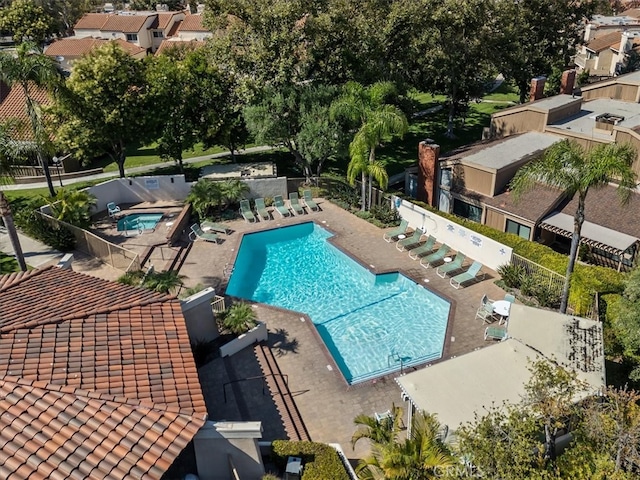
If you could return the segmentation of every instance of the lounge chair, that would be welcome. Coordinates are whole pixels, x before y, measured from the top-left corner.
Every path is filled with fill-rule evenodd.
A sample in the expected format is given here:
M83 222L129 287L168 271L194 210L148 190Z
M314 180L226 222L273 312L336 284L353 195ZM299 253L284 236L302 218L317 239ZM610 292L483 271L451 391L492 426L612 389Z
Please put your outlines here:
M427 254L431 253L434 249L436 242L436 238L430 235L427 240L424 244L414 249L409 251L409 257L415 260Z
M467 271L455 276L450 279L450 285L457 289L459 289L462 285L462 284L476 279L480 280L484 278L485 274L481 272L482 264L476 261L474 261Z
M255 201L255 208L256 212L261 219L264 220L270 220L271 218L270 214L266 207L264 200L264 198L256 198Z
M282 217L287 217L291 216L291 213L287 207L285 206L284 201L282 196L279 195L274 197L274 205L276 209L281 216Z
M297 192L293 192L289 194L289 202L291 207L291 211L292 209L296 215L301 215L305 214L304 208L303 208L299 202L299 197Z
M408 226L408 221L403 219L398 227L390 231L383 234L383 239L389 243L395 240L397 236L405 234Z
M447 244L442 244L436 252L431 254L424 257L420 260L420 265L427 269L437 264L441 263L446 255L447 255L451 248Z
M453 261L444 264L439 266L436 271L436 274L442 278L445 278L449 273L457 271L461 269L463 264L467 257L462 253L458 252Z
M515 303L516 299L514 295L512 294L505 294L504 299L504 300L509 302L511 303Z
M418 228L417 228L410 237L402 239L396 242L396 248L400 251L405 251L415 247L420 243L420 238L424 235L424 231Z
M240 212L244 219L249 223L256 222L257 220L251 209L249 200L241 200L240 203Z
M192 241L199 239L207 241L212 242L218 243L218 236L213 233L208 233L204 232L198 224L194 224L190 227L191 231L189 234L189 239Z
M303 191L303 200L305 205L312 211L319 211L319 207L318 206L313 199L312 192L308 189Z
M109 217L115 218L117 215L121 213L121 210L119 206L117 206L115 202L110 202L108 203L107 204L107 208Z
M219 233L229 234L230 229L223 225L205 220L205 221L201 222L200 226L205 232L208 230Z
M505 329L497 327L490 326L486 328L484 334L484 340L493 339L501 340L502 341L507 339L507 332Z
M494 316L493 309L491 305L484 305L477 309L476 318L483 320L483 324L485 323L489 324L495 321L496 317Z

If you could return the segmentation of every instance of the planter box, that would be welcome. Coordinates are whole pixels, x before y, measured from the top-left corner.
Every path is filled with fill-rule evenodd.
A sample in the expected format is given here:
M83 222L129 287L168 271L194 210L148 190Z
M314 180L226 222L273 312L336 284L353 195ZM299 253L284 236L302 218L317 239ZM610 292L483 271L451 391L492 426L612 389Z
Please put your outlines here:
M251 330L219 348L221 357L230 356L238 352L246 347L258 342L267 340L268 336L267 328L265 323L259 322L258 325Z

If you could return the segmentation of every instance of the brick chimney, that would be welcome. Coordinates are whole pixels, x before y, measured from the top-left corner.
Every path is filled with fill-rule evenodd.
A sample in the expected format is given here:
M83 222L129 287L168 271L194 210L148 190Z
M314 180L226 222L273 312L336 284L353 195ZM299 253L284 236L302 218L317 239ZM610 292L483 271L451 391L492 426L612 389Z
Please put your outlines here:
M576 70L565 70L562 75L561 82L560 90L560 94L572 95L574 90L576 75Z
M542 76L534 77L531 81L530 97L530 101L534 101L543 98L544 88L546 80L546 77Z
M435 207L435 198L437 178L437 170L440 151L440 146L431 139L427 139L419 143L418 152L418 172L417 199Z

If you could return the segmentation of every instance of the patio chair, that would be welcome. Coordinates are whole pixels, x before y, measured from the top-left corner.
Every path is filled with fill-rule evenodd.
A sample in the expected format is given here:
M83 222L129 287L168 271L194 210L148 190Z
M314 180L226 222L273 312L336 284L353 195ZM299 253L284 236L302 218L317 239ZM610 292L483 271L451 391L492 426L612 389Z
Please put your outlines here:
M295 214L296 215L301 215L305 214L304 208L303 208L299 202L299 197L297 192L293 192L289 194L289 201L291 209Z
M257 220L253 213L251 209L249 200L241 200L240 203L240 212L244 219L249 223L256 222Z
M383 239L389 243L393 241L400 235L405 234L408 227L408 221L403 219L402 218L400 225L392 230L388 232L383 233Z
M461 269L463 264L467 257L462 253L458 252L455 257L451 262L443 264L437 268L436 273L439 277L444 278L449 274L453 272L457 271Z
M109 217L115 218L117 215L121 213L121 210L119 206L114 202L111 202L107 203L107 208Z
M511 303L515 303L516 299L514 295L512 294L505 294L504 299L504 300L509 302Z
M281 216L282 217L287 217L291 216L291 213L284 203L283 197L279 195L278 195L274 197L274 205L276 209Z
M481 299L481 306L490 305L494 305L492 304L496 301L491 299L486 295L488 294L483 294L483 296Z
M204 231L209 230L214 232L228 234L230 231L230 229L223 225L209 221L204 220L200 225L203 230Z
M508 338L506 329L495 327L490 326L485 328L484 336L484 340L492 339L504 341Z
M457 289L459 289L463 284L472 280L482 280L486 274L480 271L483 265L480 262L474 261L467 271L455 276L450 279L450 285Z
M429 236L426 242L422 245L416 248L409 251L409 257L415 260L427 254L431 253L434 249L436 242L436 238L430 235Z
M416 228L410 237L405 238L400 240L396 242L396 248L400 251L405 251L415 247L420 243L420 238L424 235L424 231L418 228Z
M307 189L303 191L303 199L304 203L310 210L311 211L319 211L319 207L318 206L313 199L311 190Z
M420 265L427 269L433 266L442 262L444 258L449 252L451 248L447 244L442 244L436 252L424 257L420 261Z
M476 315L475 319L476 318L483 320L483 324L485 323L490 324L494 322L496 318L493 312L493 309L491 305L484 305L477 309Z
M265 203L264 198L256 198L255 201L255 208L256 212L261 219L264 220L270 220L271 218L270 214L266 207Z
M204 232L198 224L194 224L190 227L191 231L189 234L189 238L191 241L195 241L198 239L205 240L205 241L218 243L218 236L214 233L208 233Z

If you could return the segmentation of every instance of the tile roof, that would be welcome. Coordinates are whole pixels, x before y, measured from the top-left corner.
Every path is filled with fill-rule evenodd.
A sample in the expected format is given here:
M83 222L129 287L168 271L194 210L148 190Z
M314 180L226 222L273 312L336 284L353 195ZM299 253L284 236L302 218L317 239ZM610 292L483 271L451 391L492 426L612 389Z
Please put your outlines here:
M556 206L564 195L562 191L544 185L538 184L534 189L522 195L516 202L511 191L507 191L493 197L486 197L483 202L494 208L530 221L536 223L542 219L548 212Z
M154 12L153 14L141 15L121 15L115 14L110 16L101 28L102 31L113 31L127 33L138 33L144 26L148 18L156 15Z
M195 40L184 41L176 40L168 40L164 39L161 43L155 53L156 56L172 48L188 50L192 50L198 47L204 46L206 42Z
M0 413L0 478L7 478L12 471L21 478L160 478L205 422L206 410L179 300L168 296L52 267L0 277Z
M111 41L115 42L124 50L132 55L135 55L146 51L145 49L119 38L114 40L101 39L89 37L79 38L71 37L67 37L51 43L44 53L48 56L53 57L62 56L68 58L75 57L79 57L89 52L93 49Z
M101 13L87 13L82 17L78 20L73 29L100 29L105 23L111 14Z
M162 30L166 29L170 22L173 17L178 14L183 12L159 12L156 18L150 28L157 29L162 29Z
M10 119L15 119L20 120L22 124L18 127L15 134L17 138L24 139L29 139L33 137L28 123L29 119L26 109L26 99L22 87L16 86L10 88L8 94L0 104L0 121L4 121ZM35 101L43 105L50 105L51 99L45 89L39 88L34 85L30 85L30 95Z
M604 187L596 189L590 189L586 198L585 209L585 220L592 223L638 238L640 238L640 215L637 214L640 210L640 194L636 193L632 193L629 203L622 205L619 198L616 186L608 185ZM576 211L578 199L575 197L562 208L561 212L573 217Z
M194 14L190 15L186 15L179 28L179 32L188 31L201 31L208 32L209 30L204 26L202 21L203 19L202 15L198 14Z
M612 32L599 37L598 37L587 44L587 49L591 50L595 52L599 52L607 49L613 46L619 46L621 40L622 32Z
M182 20L177 20L171 27L169 31L165 33L165 37L170 37L175 36L179 29L182 23Z

